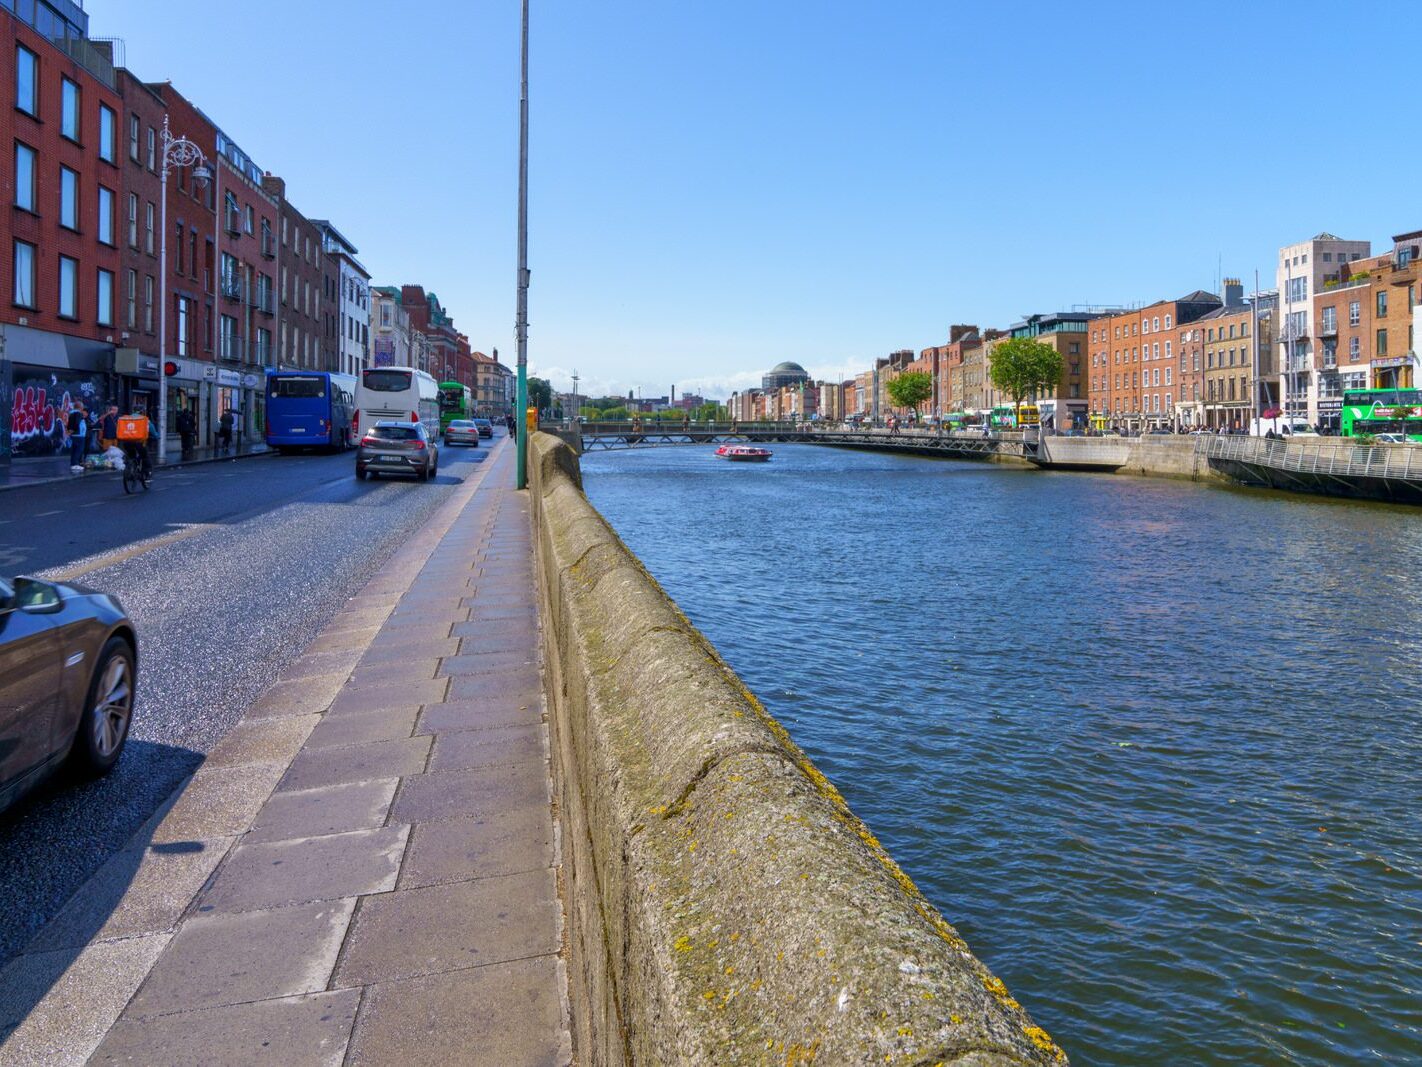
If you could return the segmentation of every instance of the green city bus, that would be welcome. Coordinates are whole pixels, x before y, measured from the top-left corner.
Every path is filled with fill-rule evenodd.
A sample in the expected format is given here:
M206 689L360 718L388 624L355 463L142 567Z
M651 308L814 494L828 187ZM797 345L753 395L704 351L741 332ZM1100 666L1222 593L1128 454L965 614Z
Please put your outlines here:
M473 416L472 391L460 382L450 381L438 385L441 431L446 429L451 421L457 419L467 419Z
M1016 427L1016 416L1015 407L1008 405L1000 405L992 408L989 415L989 424L992 429L1011 430Z
M1354 437L1362 435L1401 434L1414 441L1422 441L1422 389L1379 389L1345 390L1342 400L1340 434L1344 437ZM1399 418L1399 409L1408 409L1403 417Z

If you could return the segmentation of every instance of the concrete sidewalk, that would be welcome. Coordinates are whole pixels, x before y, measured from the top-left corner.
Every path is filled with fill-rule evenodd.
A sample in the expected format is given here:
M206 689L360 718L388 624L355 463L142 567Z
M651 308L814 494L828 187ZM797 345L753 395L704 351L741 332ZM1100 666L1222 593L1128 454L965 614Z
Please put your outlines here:
M495 455L371 581L217 747L194 776L0 976L0 1064L451 1064L562 1064L571 1062L557 837L553 816L527 501L512 489L514 452L501 442Z

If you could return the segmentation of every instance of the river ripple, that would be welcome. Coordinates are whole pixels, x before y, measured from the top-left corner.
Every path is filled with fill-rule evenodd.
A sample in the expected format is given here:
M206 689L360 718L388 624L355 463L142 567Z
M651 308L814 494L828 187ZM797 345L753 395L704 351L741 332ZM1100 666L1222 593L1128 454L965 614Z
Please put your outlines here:
M727 464L692 446L584 456L588 495L693 620L838 787L923 890L1078 1064L1422 1063L1422 578L1422 511L1174 482L1060 473L780 445L768 466Z

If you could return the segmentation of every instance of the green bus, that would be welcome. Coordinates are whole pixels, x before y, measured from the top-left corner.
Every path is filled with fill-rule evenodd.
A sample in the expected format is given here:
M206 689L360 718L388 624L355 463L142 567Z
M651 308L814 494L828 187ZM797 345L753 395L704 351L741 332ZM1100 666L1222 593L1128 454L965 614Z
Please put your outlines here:
M460 382L450 381L442 383L438 386L441 431L446 430L451 420L473 418L472 391Z
M1341 413L1340 434L1344 437L1355 437L1361 435L1400 434L1411 440L1422 441L1422 389L1378 389L1346 390L1343 395Z
M1010 430L1016 428L1015 407L1008 405L1000 405L992 408L988 418L991 429Z

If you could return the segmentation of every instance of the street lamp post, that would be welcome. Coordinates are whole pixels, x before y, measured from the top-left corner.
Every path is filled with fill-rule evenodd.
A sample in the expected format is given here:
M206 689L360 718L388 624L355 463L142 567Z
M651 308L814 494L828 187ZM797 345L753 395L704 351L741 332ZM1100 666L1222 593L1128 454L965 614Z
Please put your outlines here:
M528 58L529 2L523 0L522 7L519 181L518 200L518 252L516 316L517 362L516 426L517 430L516 469L516 483L519 490L527 487L526 457L527 447L527 293L529 282L527 263L528 94Z
M160 273L159 277L160 307L158 436L158 464L165 463L167 447L167 379L166 368L167 272L167 233L166 216L168 175L172 167L194 167L194 181L204 188L211 176L204 154L195 143L184 137L175 138L171 136L168 117L165 113L162 134L163 153L162 157L160 206Z

